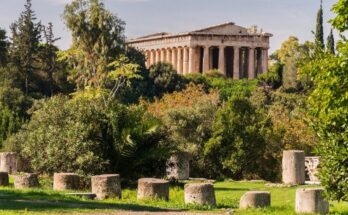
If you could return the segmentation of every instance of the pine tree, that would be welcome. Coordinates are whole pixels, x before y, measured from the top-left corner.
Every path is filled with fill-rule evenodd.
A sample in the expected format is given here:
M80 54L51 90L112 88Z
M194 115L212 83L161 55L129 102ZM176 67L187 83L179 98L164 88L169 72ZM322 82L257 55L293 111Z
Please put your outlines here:
M320 8L317 14L317 20L315 36L315 42L318 48L324 49L325 48L324 43L324 38L323 21L323 13L322 4L322 0L321 1Z
M5 65L7 61L8 48L9 44L7 40L6 31L0 28L0 67Z
M25 6L25 10L21 13L20 17L17 22L16 22L11 25L12 35L12 44L10 50L10 56L12 65L18 73L18 79L22 88L27 95L30 89L30 85L33 85L32 81L35 80L34 76L37 70L38 53L39 49L39 44L41 40L41 23L39 22L35 23L36 18L34 12L32 8L31 0L27 0Z
M327 43L326 48L329 53L334 54L335 54L335 42L332 29L331 29L330 33L327 39Z

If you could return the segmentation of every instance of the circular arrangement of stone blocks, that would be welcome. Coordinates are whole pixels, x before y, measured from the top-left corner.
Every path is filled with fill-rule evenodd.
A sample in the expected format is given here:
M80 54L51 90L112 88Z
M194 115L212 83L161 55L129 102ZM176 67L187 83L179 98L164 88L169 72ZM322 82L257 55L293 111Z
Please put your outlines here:
M193 183L189 184L185 184L185 194L184 196L185 200L185 204L207 205L216 206L216 201L214 189L213 185L209 183Z
M247 192L241 197L240 202L240 208L244 209L247 208L260 208L269 207L271 203L271 196L270 192L260 191L250 191L248 192Z
M80 178L77 174L73 173L54 173L54 177L53 188L55 190L61 190L59 191L68 190L75 190L79 189L80 185Z
M166 164L167 168L166 167L167 177L169 179L181 180L185 180L189 179L190 165L189 166L191 156L190 155L189 153L183 152L178 152L170 157Z
M0 171L3 172L7 172L10 174L18 173L17 172L17 164L18 158L17 153L13 152L4 152L0 153Z
M305 156L304 151L296 150L291 150L287 151L283 151L282 167L282 179L284 184L288 184L297 185L305 184Z
M122 194L121 188L120 175L118 174L108 174L104 175L100 175L94 176L91 179L92 189L92 193L96 194L97 199L103 199L116 197L121 198L121 192Z
M296 212L299 213L312 213L325 214L329 213L329 203L324 199L322 195L324 191L324 189L318 188L300 188L302 189L297 189L296 194Z
M165 180L153 178L143 178L138 180L138 186L137 197L139 200L144 199L162 199L168 201L169 199L169 182Z
M22 173L24 174L16 175L14 177L14 187L20 189L31 188L35 188L39 187L38 174L32 173Z
M7 172L0 172L0 186L9 186L9 176Z

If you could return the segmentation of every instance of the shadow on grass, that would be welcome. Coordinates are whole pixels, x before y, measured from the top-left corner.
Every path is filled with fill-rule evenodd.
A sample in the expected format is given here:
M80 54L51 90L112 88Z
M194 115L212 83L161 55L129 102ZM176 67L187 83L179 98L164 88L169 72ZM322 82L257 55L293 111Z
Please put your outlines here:
M215 191L250 191L250 189L244 188L233 188L219 187L215 187L215 189L214 187Z
M157 212L174 211L157 207L126 203L106 203L95 201L85 201L81 199L74 197L70 197L63 194L57 193L46 193L42 191L31 191L29 190L24 192L20 191L4 190L0 190L0 208L3 210L26 210L35 211L56 210L72 209L76 210L93 209L106 209L121 210L144 211L159 211ZM175 210L178 211L184 211L182 210Z

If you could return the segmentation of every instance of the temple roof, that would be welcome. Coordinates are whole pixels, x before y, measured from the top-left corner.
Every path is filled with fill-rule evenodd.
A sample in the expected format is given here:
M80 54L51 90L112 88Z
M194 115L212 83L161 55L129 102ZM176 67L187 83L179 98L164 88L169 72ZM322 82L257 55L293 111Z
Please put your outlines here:
M260 36L269 37L273 36L272 34L264 32L256 26L253 26L249 28L247 28L236 25L232 22L228 22L226 23L225 23L208 27L192 31L179 33L170 33L164 32L152 34L144 36L129 40L129 42L134 42L157 39L174 37L178 36L193 35L209 35L234 36L238 35L245 36Z

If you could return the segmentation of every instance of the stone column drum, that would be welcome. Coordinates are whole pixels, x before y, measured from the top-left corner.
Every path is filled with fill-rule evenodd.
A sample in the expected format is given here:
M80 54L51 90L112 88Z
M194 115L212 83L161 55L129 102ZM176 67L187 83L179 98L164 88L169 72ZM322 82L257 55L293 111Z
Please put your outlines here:
M80 186L80 178L77 174L73 173L54 173L54 177L53 188L55 190L61 190L59 191L68 190L78 190Z
M22 173L24 174L16 175L14 177L14 187L18 189L35 188L39 187L38 174L32 173Z
M216 206L216 201L214 189L213 185L209 183L194 183L190 184L186 184L185 187L185 194L184 198L185 200L185 204L207 205Z
M305 183L305 155L303 151L297 150L291 150L287 151L283 151L282 167L282 179L284 184L287 184L300 185Z
M296 194L296 212L299 213L312 213L325 214L329 213L329 204L322 196L324 190L320 188L300 188L302 189L297 189Z
M167 166L166 170L167 174L167 178L173 180L171 179L178 180L185 180L189 179L189 175L190 169L189 165L190 161L190 154L188 153L183 152L179 152L177 153L172 155L168 161L167 162Z
M165 180L153 178L143 178L138 180L138 185L137 198L138 200L145 199L162 199L168 201L169 199L169 182Z
M13 152L4 152L0 153L0 171L3 172L7 172L10 174L18 173L17 172L17 163L18 157L17 153Z
M271 203L271 196L270 192L260 191L251 191L246 193L241 197L240 202L240 208L244 209L247 208L258 208L269 207Z
M0 172L0 186L9 186L9 176L7 172Z
M120 175L118 174L104 174L106 175L102 175L92 176L91 180L92 188L92 193L96 194L98 200L99 199L104 199L118 197L116 198L121 198L121 188Z

